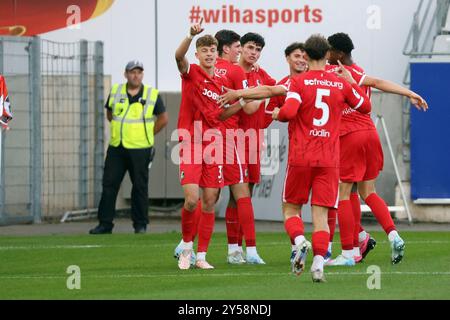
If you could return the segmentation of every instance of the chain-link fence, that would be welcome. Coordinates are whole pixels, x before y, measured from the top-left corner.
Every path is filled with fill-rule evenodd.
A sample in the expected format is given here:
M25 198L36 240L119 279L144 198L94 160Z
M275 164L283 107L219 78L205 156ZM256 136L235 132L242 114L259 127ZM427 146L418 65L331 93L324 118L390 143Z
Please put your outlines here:
M102 105L104 101L103 46L100 42L57 43L36 38L1 37L0 42L0 71L6 78L10 94L11 103L15 117L11 124L12 130L7 133L3 144L5 161L2 166L2 181L0 193L0 223L5 224L21 221L39 221L42 217L59 216L68 211L92 208L97 206L100 196L104 149L103 135L104 113Z

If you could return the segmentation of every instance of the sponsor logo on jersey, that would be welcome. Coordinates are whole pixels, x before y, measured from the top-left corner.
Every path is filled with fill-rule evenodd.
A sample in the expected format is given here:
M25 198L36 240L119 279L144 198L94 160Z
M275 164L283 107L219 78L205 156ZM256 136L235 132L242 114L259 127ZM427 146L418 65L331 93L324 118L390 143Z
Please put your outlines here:
M344 85L343 84L342 82L335 82L327 80L311 79L306 79L305 78L304 83L306 86L321 86L338 88L338 89L342 90Z
M216 75L221 76L225 76L227 74L227 70L225 69L215 69L215 71Z
M202 93L203 95L208 97L209 98L213 99L214 101L218 101L219 97L219 94L215 92L211 91L213 90L209 90L205 88L204 88Z
M328 131L324 129L320 130L316 129L314 129L310 131L310 136L315 137L329 138L331 137L331 133Z

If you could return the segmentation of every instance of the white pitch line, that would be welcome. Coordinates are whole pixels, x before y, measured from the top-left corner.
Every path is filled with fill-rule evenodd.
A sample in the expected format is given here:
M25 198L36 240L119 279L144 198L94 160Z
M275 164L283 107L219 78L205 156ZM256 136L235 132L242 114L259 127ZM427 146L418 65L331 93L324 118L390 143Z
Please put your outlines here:
M105 279L150 278L171 278L176 277L193 278L197 278L201 277L205 278L212 277L234 277L238 276L259 277L265 277L269 276L278 277L293 277L292 273L207 273L201 274L197 273L193 274L184 273L167 274L121 274L115 275L109 274L101 275L88 275L84 274L82 278L95 279ZM21 276L0 276L0 279L16 280L35 279L39 280L50 279L66 279L66 276L50 275L25 275ZM450 272L382 272L380 276L387 275L407 276L412 275L435 276L450 276ZM325 272L325 276L368 276L372 274L361 272Z
M34 245L26 246L0 246L0 251L23 250L41 250L64 249L87 249L110 248L150 248L171 247L175 248L176 244L172 243L160 243L156 244L141 244L137 245L133 244L125 245L68 245L46 246L38 246ZM428 245L437 244L450 244L450 241L427 241L405 241L406 245L417 245L424 244ZM282 242L271 242L265 243L260 247L271 246L275 246L284 245L288 246L288 241L284 241ZM211 244L210 247L224 247L224 244ZM377 241L377 244L389 244L389 241ZM338 240L334 245L339 245Z
M60 249L88 249L101 248L104 246L96 245L69 245L49 246L38 246L33 245L29 246L8 246L0 247L0 251L17 250L41 250Z

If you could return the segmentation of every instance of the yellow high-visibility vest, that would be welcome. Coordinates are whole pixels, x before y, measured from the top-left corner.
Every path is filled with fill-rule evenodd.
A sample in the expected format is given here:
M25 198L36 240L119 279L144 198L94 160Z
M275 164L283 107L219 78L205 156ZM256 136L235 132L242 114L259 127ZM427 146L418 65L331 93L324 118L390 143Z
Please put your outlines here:
M130 105L127 93L127 88L126 84L115 84L112 89L109 101L109 105L112 111L111 132L110 146L117 147L122 143L123 147L130 149L143 149L152 147L154 144L154 132L155 118L153 114L159 91L148 86L144 86L143 95L141 101Z

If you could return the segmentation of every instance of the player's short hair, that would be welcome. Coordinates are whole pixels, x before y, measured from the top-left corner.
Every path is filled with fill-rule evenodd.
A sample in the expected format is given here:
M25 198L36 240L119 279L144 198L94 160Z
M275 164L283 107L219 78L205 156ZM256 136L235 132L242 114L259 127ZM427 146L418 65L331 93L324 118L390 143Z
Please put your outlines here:
M295 42L291 44L285 49L285 56L287 57L291 54L296 50L298 49L302 51L305 51L305 47L304 43L296 42Z
M351 53L354 49L355 48L353 43L351 39L348 34L344 33L336 33L328 38L328 41L332 48L332 49L344 52L346 54L350 55Z
M310 59L315 60L321 60L325 58L328 52L331 48L326 38L323 36L319 34L315 34L310 37L305 43L305 51L308 55Z
M265 47L265 39L259 34L250 32L241 37L240 41L242 46L250 42L253 42L263 48Z
M218 43L218 51L220 56L224 53L223 47L226 46L230 46L234 43L240 41L241 38L240 35L235 32L231 30L221 30L215 34L215 38L217 39Z
M216 38L211 35L205 35L197 39L196 46L197 49L201 47L207 47L214 46L218 47L218 42Z

